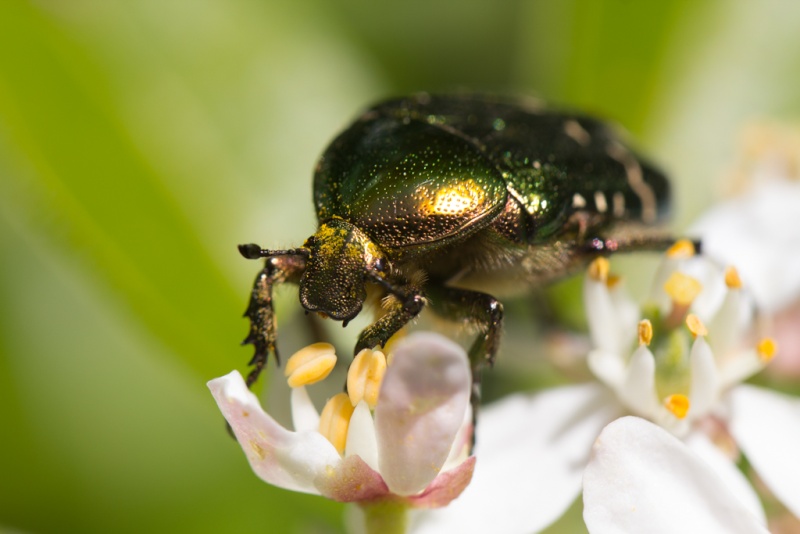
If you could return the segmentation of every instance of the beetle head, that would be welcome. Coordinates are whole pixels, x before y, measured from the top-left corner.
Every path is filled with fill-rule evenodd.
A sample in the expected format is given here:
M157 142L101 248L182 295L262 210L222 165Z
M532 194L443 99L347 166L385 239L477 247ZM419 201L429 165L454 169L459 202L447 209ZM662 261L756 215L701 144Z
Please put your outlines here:
M349 321L361 311L366 295L365 285L369 271L375 268L376 264L383 261L383 255L374 243L358 228L340 218L334 218L321 225L316 233L307 240L303 246L309 253L305 271L300 282L300 301L305 310L320 312L336 320Z

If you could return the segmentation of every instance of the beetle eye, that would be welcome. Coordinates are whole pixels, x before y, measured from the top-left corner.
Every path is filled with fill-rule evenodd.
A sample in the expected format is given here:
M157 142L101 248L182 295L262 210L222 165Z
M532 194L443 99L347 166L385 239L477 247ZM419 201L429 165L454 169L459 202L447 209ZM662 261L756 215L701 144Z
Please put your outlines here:
M385 271L386 265L385 261L383 258L379 258L374 261L373 265L373 269L377 271L381 272Z

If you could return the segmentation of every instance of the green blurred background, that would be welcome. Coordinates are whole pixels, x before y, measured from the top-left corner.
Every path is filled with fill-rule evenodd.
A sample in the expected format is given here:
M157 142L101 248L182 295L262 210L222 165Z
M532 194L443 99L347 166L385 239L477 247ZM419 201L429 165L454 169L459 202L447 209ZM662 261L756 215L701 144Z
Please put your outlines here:
M273 248L296 245L315 230L310 191L312 167L327 141L368 103L393 94L466 88L530 94L619 121L640 146L673 175L678 188L675 227L682 228L713 199L715 185L732 163L740 126L756 117L796 118L800 109L800 4L793 0L747 1L521 0L365 2L355 0L288 2L245 0L10 0L0 3L0 503L0 527L29 532L341 532L342 507L319 498L275 490L254 477L238 447L227 435L204 382L233 368L244 369L252 349L237 346L247 327L241 316L257 264L241 259L234 245L252 240ZM296 296L288 290L279 301L283 353L303 344ZM270 409L281 410L279 396L269 392Z

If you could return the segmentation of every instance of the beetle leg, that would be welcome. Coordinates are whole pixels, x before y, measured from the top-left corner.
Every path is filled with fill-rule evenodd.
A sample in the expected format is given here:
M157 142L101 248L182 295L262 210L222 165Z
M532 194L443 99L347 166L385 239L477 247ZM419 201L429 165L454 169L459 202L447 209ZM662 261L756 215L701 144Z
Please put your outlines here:
M470 348L469 353L472 375L472 383L471 403L473 410L473 419L476 419L481 397L481 373L485 364L493 365L498 349L503 318L503 305L491 295L475 291L432 284L429 293L431 297L431 305L436 313L454 321L469 323L478 327L481 332Z
M243 316L250 318L250 331L241 344L252 344L256 347L254 355L249 363L253 368L247 377L246 382L248 387L255 383L267 362L269 353L274 353L276 362L280 364L279 356L276 343L277 338L272 296L273 285L287 282L298 283L305 268L306 261L303 255L287 255L267 258L264 267L257 276L254 283L249 304Z
M581 254L589 257L603 256L613 253L652 251L660 252L668 249L676 242L676 238L668 236L646 236L623 239L606 239L599 237L594 237L586 240L581 247ZM692 242L697 252L700 252L701 244L700 240L693 240Z
M378 346L383 347L394 334L418 315L426 304L426 300L421 293L414 291L405 293L400 289L392 285L382 284L389 289L390 293L395 296L395 300L390 309L386 314L361 332L353 354L358 354L362 349Z

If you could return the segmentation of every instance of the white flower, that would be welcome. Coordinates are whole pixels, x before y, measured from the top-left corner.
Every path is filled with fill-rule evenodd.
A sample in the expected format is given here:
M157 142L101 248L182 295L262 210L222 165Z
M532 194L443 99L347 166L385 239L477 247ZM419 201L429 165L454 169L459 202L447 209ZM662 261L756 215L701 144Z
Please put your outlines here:
M740 186L736 195L712 208L689 231L702 238L705 254L724 263L735 262L744 282L750 290L761 310L772 316L773 334L783 348L770 369L770 374L797 379L800 375L800 345L797 324L800 319L800 207L800 129L795 125L755 123L744 129L743 140L732 181Z
M769 312L779 311L800 298L800 219L800 181L788 181L777 177L755 184L747 194L719 204L699 220L693 228L693 232L702 238L704 253L725 263L735 262L744 282L751 290L757 302L762 309Z
M266 482L285 489L321 495L338 501L369 503L385 500L420 507L443 506L459 495L471 479L475 458L468 456L471 427L469 421L470 371L466 355L461 347L438 335L419 333L397 342L389 367L379 363L381 352L367 351L363 365L355 363L348 378L350 397L342 393L330 401L320 417L303 386L325 376L331 366L325 347L313 346L287 367L290 383L295 382L292 398L294 431L282 427L263 410L256 396L247 389L240 374L236 371L209 382L209 387L256 474ZM377 353L379 360L368 360Z
M745 283L755 297L760 309L769 312L775 312L800 299L800 193L800 129L785 125L756 123L745 128L733 179L740 187L737 195L713 207L693 227L692 232L702 238L704 253L724 263L735 263Z
M727 488L736 504L754 525L766 523L758 497L734 463L738 445L776 496L795 514L800 515L800 401L769 391L740 384L763 367L775 351L771 339L741 344L749 323L748 307L735 271L715 272L707 262L692 260L691 244L684 242L672 249L659 273L652 303L641 309L623 293L621 284L608 274L605 259L593 264L586 279L584 294L594 348L587 361L600 382L554 389L532 396L514 395L486 408L481 414L476 453L480 458L471 485L448 508L420 514L418 532L431 533L455 526L459 532L484 532L525 533L540 530L559 517L579 494L583 477L585 494L609 500L598 502L609 510L626 505L634 488L624 489L627 478L613 482L621 485L617 492L606 492L597 483L612 483L599 476L583 476L593 442L605 425L621 416L632 413L656 423L681 440L669 450L692 450ZM587 523L593 532L653 531L649 526L628 530L624 523L588 522L602 513L588 514ZM644 477L654 485L661 481L647 474L647 464L635 462L636 450L627 451L618 439L616 453L644 471L628 478ZM680 491L690 500L694 494L693 479L686 479ZM676 469L673 480L681 480ZM723 522L716 530L725 531Z
M704 458L694 453L674 436L649 422L636 417L624 417L609 424L602 432L594 444L592 456L584 475L584 518L590 532L645 532L653 534L683 532L723 533L727 534L768 532L757 517L741 506L736 495Z

